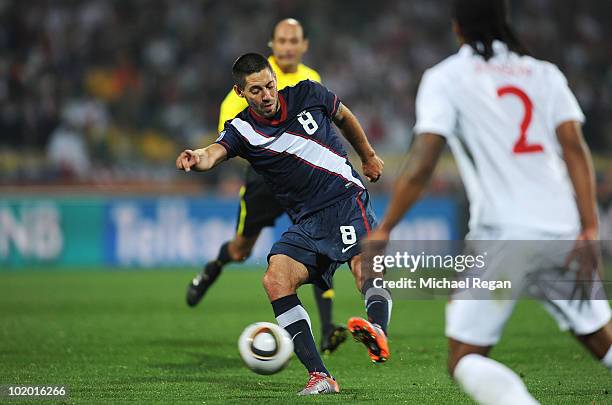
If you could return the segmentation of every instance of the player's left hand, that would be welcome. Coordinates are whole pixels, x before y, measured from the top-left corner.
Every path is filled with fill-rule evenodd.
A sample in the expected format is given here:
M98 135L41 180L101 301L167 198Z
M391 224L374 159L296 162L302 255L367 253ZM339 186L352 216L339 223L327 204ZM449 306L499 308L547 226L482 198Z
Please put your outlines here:
M593 282L602 278L602 260L598 242L598 234L597 230L583 230L578 237L571 252L566 259L566 267L575 260L579 266L576 274L576 282L572 296L580 300L588 300L592 294Z
M375 154L365 161L363 161L362 167L364 176L371 182L375 182L379 180L379 179L382 174L384 165L384 161L378 157L379 156Z
M362 274L362 281L373 278L382 276L378 270L374 270L373 263L373 258L376 256L380 256L385 254L385 250L389 241L390 236L389 232L379 227L370 233L367 239L363 240L361 247L362 251L361 255L363 264L361 268Z
M368 237L368 240L375 241L384 242L388 242L390 238L390 233L380 228L376 228Z
M366 257L370 257L376 255L384 254L385 249L390 239L390 232L389 232L379 227L377 229L373 230L364 242L362 247L362 251L369 253L369 256L366 253Z

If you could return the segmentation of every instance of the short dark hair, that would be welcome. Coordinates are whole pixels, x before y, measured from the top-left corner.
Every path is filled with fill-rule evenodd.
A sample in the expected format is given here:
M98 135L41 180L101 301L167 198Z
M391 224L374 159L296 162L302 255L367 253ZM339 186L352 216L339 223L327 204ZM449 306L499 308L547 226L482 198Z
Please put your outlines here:
M509 23L508 12L508 5L506 0L454 0L452 8L452 16L458 24L462 35L466 43L471 46L476 53L480 55L486 60L490 59L493 55L492 42L495 40L499 40L505 43L511 51L515 52L521 55L530 54L519 40Z
M266 58L260 54L256 53L248 53L239 57L234 63L232 67L232 77L235 85L242 89L244 89L246 83L244 78L253 73L259 72L267 68L268 69L273 72L271 66Z

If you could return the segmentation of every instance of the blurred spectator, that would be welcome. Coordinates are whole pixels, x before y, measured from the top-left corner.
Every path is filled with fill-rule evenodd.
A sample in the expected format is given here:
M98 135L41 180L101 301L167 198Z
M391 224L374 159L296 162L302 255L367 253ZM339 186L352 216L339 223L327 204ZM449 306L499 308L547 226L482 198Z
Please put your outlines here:
M234 59L246 51L269 52L260 45L267 42L272 23L288 15L301 19L308 30L312 44L306 63L319 67L324 83L337 93L357 114L377 149L385 155L400 156L409 144L414 113L414 97L423 70L456 51L458 45L449 31L449 0L321 1L271 1L127 0L40 0L34 1L0 0L0 155L10 155L10 151L48 151L49 162L80 162L69 170L79 179L95 181L97 176L125 181L136 173L164 172L155 178L174 179L172 154L181 147L201 145L205 139L214 139L219 104L231 85L229 69ZM612 25L612 3L597 1L514 0L513 17L521 35L534 55L557 63L566 74L587 116L586 137L595 152L606 153L612 149ZM10 164L0 164L1 182L52 181L43 167L26 169ZM214 173L201 181L216 181L220 175Z
M91 165L89 146L101 142L108 124L108 116L103 104L94 100L80 99L67 101L62 113L61 124L52 132L47 149L47 157L52 166L57 172L60 180L83 179L87 178Z
M83 178L89 173L90 165L90 161L86 145L83 134L75 129L61 125L53 131L48 147L47 154L49 161L58 172L60 177L65 180L69 180L75 178Z

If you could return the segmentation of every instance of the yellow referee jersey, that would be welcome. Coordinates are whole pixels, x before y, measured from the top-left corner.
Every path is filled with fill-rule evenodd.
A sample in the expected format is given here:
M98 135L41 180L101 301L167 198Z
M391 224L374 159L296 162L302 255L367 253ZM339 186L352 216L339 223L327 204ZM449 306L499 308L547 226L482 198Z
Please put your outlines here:
M292 73L284 73L277 64L273 56L269 56L268 60L277 78L278 91L288 86L292 86L304 80L309 79L317 82L321 81L320 76L316 71L308 67L303 64L299 64L296 72ZM223 130L225 122L234 118L239 113L246 108L248 104L245 99L240 97L231 89L221 104L218 128L218 133Z

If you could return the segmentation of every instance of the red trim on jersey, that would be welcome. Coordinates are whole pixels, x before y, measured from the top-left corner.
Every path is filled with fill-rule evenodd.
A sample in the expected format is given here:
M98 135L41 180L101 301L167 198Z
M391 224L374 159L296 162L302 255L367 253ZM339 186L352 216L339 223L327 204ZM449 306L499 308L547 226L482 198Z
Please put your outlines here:
M232 150L229 144L222 140L220 140L215 143L219 144L225 148L228 156L226 157L229 158L229 156L232 152Z
M340 178L350 183L354 184L358 188L363 190L364 189L353 181L345 177L338 173L330 171L322 167L317 166L306 160L298 156L288 152L278 152L263 148L266 150L278 155L282 154L293 158L305 164L314 168L322 171L329 174Z
M263 136L263 137L272 139L276 137L272 136L271 136L264 133L258 130L250 123L246 121L245 121L255 132Z
M358 205L359 205L364 223L369 238L371 230L367 217L366 212L362 202L361 202L360 198L363 192L364 191L362 191L357 194L356 199Z
M322 167L317 166L302 158L298 156L291 153L285 151L281 152L275 151L261 146L257 146L258 149L264 151L269 152L275 155L282 154L287 155L296 159L314 168L335 176L341 178L346 181L353 184L363 190L364 189L352 180L345 177L338 173L330 171ZM249 141L247 137L242 134L239 130L236 130L236 133L246 141L248 145L254 146ZM333 153L346 160L346 157L339 155L332 150L329 150ZM302 136L301 137L308 140L309 138ZM300 136L299 134L290 133L294 135ZM318 145L325 146L320 144Z
M341 178L346 181L353 184L358 187L361 188L360 186L353 181L345 177L338 173L330 171L322 167L315 165L308 161L296 155L292 154L288 152L282 152L282 153L290 156L314 168L325 172L331 175Z
M311 138L305 135L293 132L287 131L285 131L285 133L297 136L307 140L310 140L314 142L328 150L338 156L346 160L346 156L342 156L337 152L329 147L329 146L324 144L313 138Z
M334 95L333 109L331 115L329 116L333 119L337 108L339 105L339 103L337 107L336 103L338 100L338 99L337 95Z
M248 109L251 116L257 121L261 124L266 125L277 125L285 121L287 117L287 109L286 102L282 94L278 93L279 105L280 103L281 117L277 120L270 120L266 118L261 116L257 113L250 107Z
M265 138L273 139L276 137L268 135L256 129L250 122L242 120L244 122L251 127L252 130ZM241 134L239 129L235 126L232 127L235 129L235 132L239 133L242 137L246 139L248 144L252 145L245 136Z

